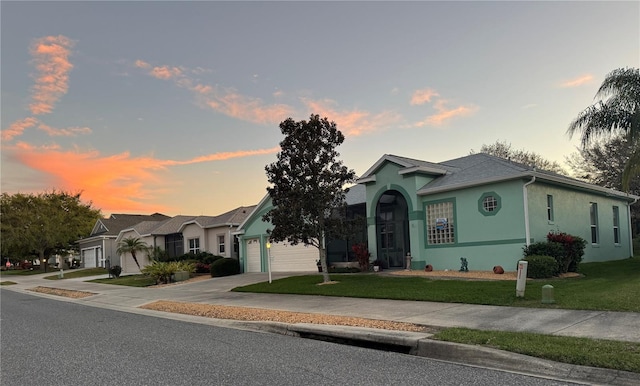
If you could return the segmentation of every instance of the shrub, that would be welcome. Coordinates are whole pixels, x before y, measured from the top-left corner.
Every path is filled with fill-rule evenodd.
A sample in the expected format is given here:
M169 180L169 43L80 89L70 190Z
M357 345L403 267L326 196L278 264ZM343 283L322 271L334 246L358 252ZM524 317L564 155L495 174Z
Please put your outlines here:
M175 273L175 266L168 262L162 262L154 261L153 263L142 268L141 272L149 276L154 279L156 284L161 282L166 284L169 283L172 274Z
M233 258L223 258L217 260L210 265L210 269L211 277L218 277L234 275L240 273L240 266L239 261Z
M217 255L211 255L213 256L208 257L204 260L202 262L209 265L221 259L223 259L226 257Z
M563 254L562 259L558 261L559 265L560 273L573 272L577 272L579 264L582 260L582 256L584 255L584 250L586 245L586 241L580 237L571 235L563 232L549 232L547 236L549 243L559 243L563 249Z
M329 273L356 273L361 272L361 268L351 267L329 267L328 269Z
M530 256L549 256L553 258L556 262L556 267L553 273L554 276L559 275L561 271L560 267L562 262L564 261L565 251L561 243L554 242L537 242L524 247L524 255L525 259Z
M167 263L170 265L170 269L173 270L172 274L178 271L185 271L190 273L194 273L195 271L195 263L187 261L175 262L176 261L172 262Z
M118 279L122 271L122 267L118 265L113 265L115 266L111 266L109 270L109 274Z
M199 262L195 263L195 272L198 273L210 273L210 264L200 263L202 262Z
M361 271L369 271L369 260L371 255L367 248L367 247L364 243L360 243L352 246L352 250L354 253L358 262Z
M170 260L170 257L167 251L157 246L153 248L152 248L149 255L149 258L154 261L166 262Z
M550 278L556 274L558 265L556 260L554 257L541 255L532 255L525 258L528 263L527 272L527 277L535 279Z

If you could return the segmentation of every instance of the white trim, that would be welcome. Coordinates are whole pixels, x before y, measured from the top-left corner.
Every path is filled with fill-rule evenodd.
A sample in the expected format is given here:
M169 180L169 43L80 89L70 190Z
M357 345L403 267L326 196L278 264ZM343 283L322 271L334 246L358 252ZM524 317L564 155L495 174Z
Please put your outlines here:
M238 227L236 233L239 234L244 234L244 229L242 229L244 226L252 217L262 206L269 198L270 197L268 193L267 193L255 207L252 212L248 215Z
M607 196L613 197L629 201L640 199L640 196L637 196L583 182L566 178L552 176L534 171L529 171L509 176L489 178L463 183L434 188L424 188L417 191L417 195L427 195L455 190L482 185L510 180L536 177L538 181L548 181L579 188L593 192L598 192Z
M528 246L530 245L530 227L529 222L528 199L528 191L527 187L532 184L536 181L536 177L534 175L531 180L523 185L523 198L524 210L525 232L525 245Z
M416 166L407 168L398 171L398 174L402 175L412 173L418 172L419 173L446 175L447 171L443 169L433 168L425 166Z

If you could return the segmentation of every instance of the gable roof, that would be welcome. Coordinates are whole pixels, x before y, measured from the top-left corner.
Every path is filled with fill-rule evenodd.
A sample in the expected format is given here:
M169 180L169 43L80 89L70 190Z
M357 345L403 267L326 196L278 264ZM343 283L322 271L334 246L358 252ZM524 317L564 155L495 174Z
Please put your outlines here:
M113 214L107 218L98 219L95 224L89 237L100 236L110 236L114 237L118 235L120 231L143 221L148 221L155 222L168 219L171 217L159 213L155 213L151 215L129 214Z
M256 206L242 206L217 216L198 216L192 219L185 221L181 226L179 230L180 232L187 224L196 224L203 228L211 228L225 226L239 226L252 212Z
M438 163L434 163L386 154L377 161L357 182L362 183L375 182L375 173L387 162L391 162L402 167L397 173L401 175L415 172L434 175L434 179L416 191L418 195L427 195L497 182L518 179L543 181L554 184L568 186L573 188L616 197L630 202L638 199L639 197L611 189L591 184L548 171L536 169L530 166L483 153L478 153Z
M389 154L385 154L357 180L357 183L375 182L375 174L385 163L390 162L402 167L400 174L417 173L433 175L442 175L446 174L448 170L440 164L393 155Z

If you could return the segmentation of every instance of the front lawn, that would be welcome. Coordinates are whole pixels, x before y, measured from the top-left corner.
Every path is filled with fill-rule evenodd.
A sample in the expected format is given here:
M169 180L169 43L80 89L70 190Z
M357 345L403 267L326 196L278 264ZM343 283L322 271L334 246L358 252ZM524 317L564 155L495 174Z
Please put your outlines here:
M276 280L271 284L265 282L232 289L238 292L252 292L315 295L444 302L509 306L594 310L627 311L640 312L640 268L640 256L628 259L609 262L580 264L580 273L585 276L579 278L532 280L528 281L524 298L516 298L515 293L515 281L505 281L436 280L420 277L398 277L367 273L351 275L331 275L336 284L318 286L322 281L322 275L297 276ZM541 304L541 287L547 284L553 284L556 304Z
M156 284L155 279L149 276L140 274L141 275L133 275L121 276L118 278L111 278L97 279L91 280L88 282L107 284L119 285L137 287L146 287L151 286Z
M57 271L54 267L49 267L46 272L38 267L34 269L20 269L0 270L0 277L7 276L25 276L42 274L47 273L52 273Z
M67 270L63 271L64 277L62 278L59 277L59 273L51 276L44 277L44 279L53 280L62 280L72 278L86 277L93 276L108 274L108 270L105 268L86 268L88 269L72 270Z
M579 365L606 368L640 373L640 343L557 336L519 332L484 331L461 328L449 328L435 334L432 338L447 341L465 344L478 345L509 351L554 361Z

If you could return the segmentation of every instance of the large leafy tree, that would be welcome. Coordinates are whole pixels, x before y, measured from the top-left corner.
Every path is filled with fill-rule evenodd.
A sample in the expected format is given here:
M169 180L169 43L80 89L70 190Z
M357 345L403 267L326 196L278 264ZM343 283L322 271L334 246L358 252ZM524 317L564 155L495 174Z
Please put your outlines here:
M3 192L1 199L1 239L3 256L24 258L28 254L36 254L41 262L42 269L46 270L48 260L52 254L65 250L71 249L77 240L89 235L95 222L100 216L100 211L92 207L92 203L84 203L81 199L81 193L74 194L62 191L54 190L36 194L25 194L19 193L12 195Z
M489 145L485 144L482 145L479 152L491 155L523 164L538 169L555 172L561 174L566 174L565 170L557 162L548 160L536 153L522 149L518 150L514 149L510 143L500 141L496 141L495 143ZM470 154L475 154L475 150L471 149Z
M270 239L275 242L286 241L293 245L300 243L318 248L324 282L330 282L327 266L325 243L328 236L339 234L344 222L342 217L332 215L336 209L345 206L343 186L355 180L355 172L343 165L336 148L344 142L345 137L337 128L335 123L311 114L309 121L302 120L297 122L290 118L280 123L280 129L285 138L280 144L282 150L277 154L278 161L265 167L269 183L273 185L267 189L274 207L263 216L263 220L271 222L274 228L270 231Z
M145 242L136 237L129 237L123 239L119 242L118 247L116 252L120 255L124 255L130 253L139 270L141 268L137 258L137 252L151 253L151 249L149 245Z
M583 110L569 126L567 132L571 135L580 133L582 146L587 147L595 140L623 134L634 149L624 166L621 177L623 191L629 191L631 179L640 173L640 68L620 68L609 73L598 90L595 97L597 102Z
M593 141L590 145L581 148L565 159L572 170L574 176L587 182L618 190L622 190L622 174L625 166L634 150L633 144L631 144L625 135L620 135L597 141ZM631 194L640 195L640 174L630 178L628 190ZM640 220L640 203L631 206L631 215L634 222Z

